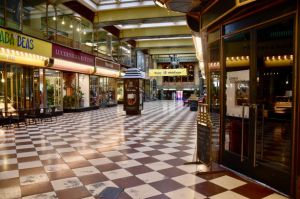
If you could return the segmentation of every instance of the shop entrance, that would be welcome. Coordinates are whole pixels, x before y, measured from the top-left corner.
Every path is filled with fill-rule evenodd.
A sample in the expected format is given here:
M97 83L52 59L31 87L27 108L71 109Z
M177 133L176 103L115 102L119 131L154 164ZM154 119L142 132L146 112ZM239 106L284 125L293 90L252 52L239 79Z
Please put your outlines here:
M13 112L19 109L25 109L40 108L41 99L41 94L39 82L40 73L39 75L39 69L36 69L15 64L10 64L1 64L0 70L1 74L0 98L0 109L4 112Z
M247 175L285 193L290 194L291 163L293 128L293 119L292 114L294 106L293 96L293 74L294 70L293 57L294 53L293 48L294 27L293 20L287 20L258 29L245 32L224 38L224 54L226 58L224 85L224 97L223 101L224 109L224 113L222 133L223 137L223 150L222 163L228 167Z

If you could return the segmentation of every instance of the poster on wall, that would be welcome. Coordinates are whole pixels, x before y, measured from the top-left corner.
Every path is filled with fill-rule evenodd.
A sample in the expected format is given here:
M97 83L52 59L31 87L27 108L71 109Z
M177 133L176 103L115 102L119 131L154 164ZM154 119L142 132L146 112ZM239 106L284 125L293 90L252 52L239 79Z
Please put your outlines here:
M249 81L241 80L239 80L235 82L235 104L238 106L242 106L244 104L248 104L249 102Z
M226 89L226 114L227 116L240 117L241 119L243 110L243 104L244 106L244 118L249 118L249 108L247 105L249 102L249 77L250 73L249 70L242 70L238 71L235 71L227 72Z
M138 79L126 79L125 84L125 92L126 90L125 97L125 103L129 106L138 106L139 102L138 101L138 88L139 90L138 83Z

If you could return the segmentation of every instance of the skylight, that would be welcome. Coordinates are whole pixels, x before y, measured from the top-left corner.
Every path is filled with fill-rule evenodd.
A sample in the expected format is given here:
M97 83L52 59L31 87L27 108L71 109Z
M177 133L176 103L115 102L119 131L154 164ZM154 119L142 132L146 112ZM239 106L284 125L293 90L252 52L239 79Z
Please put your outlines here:
M186 22L187 21L180 21L176 22L169 22L153 23L146 23L136 24L132 25L134 24L126 25L116 25L116 27L122 30L123 29L127 29L144 28L160 27L175 26L182 26L187 25Z
M169 40L184 39L192 39L192 36L186 36L184 37L172 37L162 38L164 37L160 38L152 38L140 39L135 40L137 41L144 41L159 40Z

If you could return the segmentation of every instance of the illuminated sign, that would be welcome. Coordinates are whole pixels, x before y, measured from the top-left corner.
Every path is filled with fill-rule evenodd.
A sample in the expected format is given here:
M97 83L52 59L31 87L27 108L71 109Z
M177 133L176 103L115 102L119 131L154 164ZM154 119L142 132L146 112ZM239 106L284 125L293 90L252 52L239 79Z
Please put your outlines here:
M2 47L16 50L39 55L47 57L52 57L52 44L41 40L37 39L21 34L15 32L0 28L0 47Z
M180 68L176 69L149 69L149 75L150 77L159 76L187 76L187 69L185 68Z
M72 62L59 59L54 59L54 65L50 68L52 69L68 71L77 72L87 74L93 74L95 71L95 67L93 66L88 65L79 63Z
M25 65L35 66L39 67L43 67L47 65L48 62L49 64L49 59L43 56L41 56L29 53L25 53L20 51L13 50L2 48L1 47L0 54L0 61L13 63Z
M107 77L119 78L120 76L120 72L118 70L114 70L102 67L96 67L96 72L93 74L98 75L99 75Z

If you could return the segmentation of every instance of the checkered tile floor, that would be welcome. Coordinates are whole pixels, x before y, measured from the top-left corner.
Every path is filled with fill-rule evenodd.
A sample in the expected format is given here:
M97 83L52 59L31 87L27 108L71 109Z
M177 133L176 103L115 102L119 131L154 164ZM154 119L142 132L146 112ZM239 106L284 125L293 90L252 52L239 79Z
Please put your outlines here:
M13 129L0 129L0 198L48 199L53 198L66 198L70 199L83 198L90 199L99 197L99 193L107 187L119 187L125 189L118 199L135 198L133 199L151 198L192 199L211 198L215 199L252 198L278 199L283 197L266 188L249 182L227 171L215 174L195 175L195 171L202 169L195 165L183 165L188 161L192 161L195 147L196 125L196 112L192 112L180 102L168 101L147 102L141 116L126 116L121 106L80 113L65 114L52 122L45 122Z

